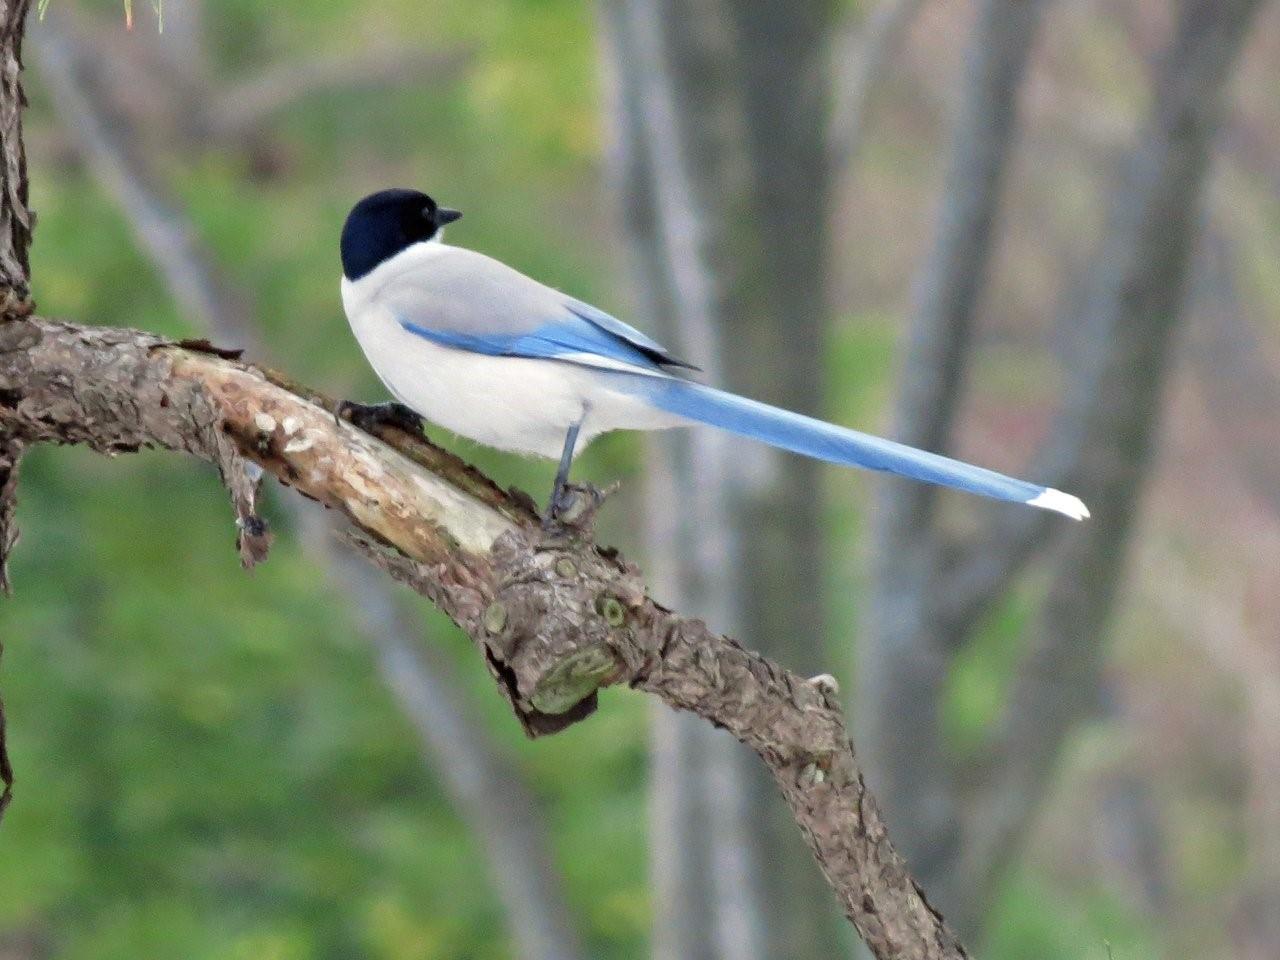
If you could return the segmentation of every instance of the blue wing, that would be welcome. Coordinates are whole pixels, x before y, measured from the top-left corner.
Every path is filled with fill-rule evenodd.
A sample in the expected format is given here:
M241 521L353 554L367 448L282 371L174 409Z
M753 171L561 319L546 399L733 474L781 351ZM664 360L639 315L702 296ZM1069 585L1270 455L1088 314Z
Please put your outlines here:
M567 297L566 306L576 317L587 322L601 332L623 341L639 350L655 362L664 366L672 366L695 370L700 368L675 357L663 346L636 329L607 313L589 304Z
M675 357L660 344L634 328L591 305L565 296L552 317L541 323L532 320L526 329L497 329L482 332L434 328L401 316L398 320L404 328L418 336L441 345L488 355L560 360L585 365L647 373L661 373L663 367L698 368Z

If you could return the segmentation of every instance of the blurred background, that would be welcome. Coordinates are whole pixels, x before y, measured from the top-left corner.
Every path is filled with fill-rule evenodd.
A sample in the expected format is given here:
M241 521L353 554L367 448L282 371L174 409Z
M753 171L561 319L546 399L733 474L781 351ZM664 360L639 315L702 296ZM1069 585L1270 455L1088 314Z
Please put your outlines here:
M384 185L418 186L467 214L449 235L644 327L731 389L1071 490L1094 509L1087 525L812 463L705 434L605 438L580 461L581 476L624 484L604 513L602 537L643 563L656 596L804 672L837 675L869 779L922 886L985 958L1277 958L1280 942L1280 10L1259 0L808 0L327 0L174 0L122 10L117 0L53 0L27 33L34 288L42 313L233 345L335 396L382 399L339 309L337 231L354 200ZM24 465L13 598L0 605L1 674L18 789L0 832L0 956L3 960L447 958L730 960L856 956L859 949L774 791L736 743L623 690L605 693L597 716L557 737L526 743L467 640L424 603L343 555L318 512L282 491L267 508L279 536L270 560L247 576L238 566L226 497L209 468L162 453L109 460L77 450L37 450ZM553 468L436 436L500 479L544 497Z

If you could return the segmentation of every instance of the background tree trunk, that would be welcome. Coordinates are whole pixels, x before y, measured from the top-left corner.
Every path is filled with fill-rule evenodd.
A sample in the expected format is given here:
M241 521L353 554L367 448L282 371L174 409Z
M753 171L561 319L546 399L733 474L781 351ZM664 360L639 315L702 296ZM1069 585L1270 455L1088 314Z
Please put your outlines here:
M707 380L797 410L821 414L828 165L825 138L829 81L826 59L831 14L823 4L797 11L786 3L744 4L710 0L630 1L660 24L663 59L647 59L641 75L620 73L621 87L670 86L668 124L619 139L632 155L648 152L648 163L626 162L627 222L644 316L669 344L704 368ZM671 484L666 503L701 503L693 515L684 507L679 524L651 517L651 552L677 573L664 579L679 601L816 673L823 658L823 606L813 590L825 567L817 464L759 448L738 446L729 460L722 435L699 431L656 438L651 445L657 485ZM663 769L654 772L658 804L668 789L700 796L745 827L709 847L654 838L660 850L683 850L683 874L703 877L693 884L659 881L659 889L722 885L726 877L742 878L710 913L689 896L660 897L672 912L692 915L658 924L671 930L692 929L719 915L718 956L829 956L839 949L837 915L810 860L796 856L793 825L777 805L772 784L752 776L749 807L744 791L742 754L733 744L681 729L682 720L660 716L654 722ZM687 255L663 225L665 217L689 217L668 182L678 161L696 220L696 256ZM691 308L679 274L697 265L700 308ZM707 836L694 825L661 819L653 827L689 837ZM614 47L637 57L646 47L632 35ZM681 156L654 157L655 142L681 145ZM770 886L763 901L752 886L763 863ZM694 777L696 782L678 786L676 777Z
M992 257L999 211L1018 128L1018 101L1021 84L1046 0L982 0L968 46L963 74L959 81L938 215L931 247L918 272L895 409L894 439L928 450L947 453L963 395L976 318ZM939 712L952 652L963 640L929 609L941 558L934 515L941 491L934 486L891 480L883 482L874 525L874 569L867 627L859 642L857 717L866 737L869 775L884 793L890 816L910 834L908 855L918 869L950 877L950 860L961 843L956 779L940 728Z
M1001 512L977 535L957 541L938 520L936 491L898 484L886 492L877 538L873 618L864 648L860 710L875 784L885 792L891 822L910 837L911 861L943 909L974 939L1001 875L1025 834L1072 726L1097 708L1101 649L1155 440L1169 351L1182 315L1182 295L1212 143L1231 73L1259 0L1184 0L1155 78L1151 112L1113 193L1105 238L1064 323L1078 348L1068 360L1066 392L1060 416L1028 476L1079 493L1095 512L1092 521L1059 537L1048 574L1048 590L1032 626L1004 713L982 754L963 780L957 776L937 718L940 690L956 656L1045 541L1044 517ZM972 326L991 240L1000 176L1011 142L1013 105L1035 22L1033 4L990 0L981 10L951 149L947 189L932 256L922 271L898 410L898 438L943 451L950 445L972 347ZM978 134L996 115L1004 117L994 131ZM965 191L966 178L986 167Z
M706 40L724 36L712 4L673 7L652 0L623 0L605 5L603 19L607 66L612 70L613 165L636 291L637 316L676 352L719 380L724 322L721 284L712 264L715 220L708 215L697 138L703 123L731 103L733 90L722 59L694 90L680 81L680 34L693 33ZM656 705L652 713L651 843L655 900L654 955L661 958L718 957L750 960L764 956L765 906L759 893L754 829L748 819L743 752L732 740ZM651 438L646 540L651 564L656 564L660 596L736 633L743 624L733 561L739 552L731 505L735 473L724 436L711 431L679 431Z
M789 409L825 418L827 336L830 317L826 289L832 174L827 150L831 95L830 38L834 29L835 5L824 0L798 5L781 0L738 2L729 3L746 140L732 148L747 164L739 181L717 173L715 164L701 163L720 214L729 302L725 358L727 387L733 391ZM735 454L745 466L737 514L743 548L737 559L746 640L805 673L816 674L829 662L826 649L827 544L824 531L823 465L757 445L745 445ZM753 778L754 822L764 825L758 858L774 866L767 874L766 903L788 905L769 917L769 955L817 960L844 952L837 915L812 864L796 854L792 826L763 777Z

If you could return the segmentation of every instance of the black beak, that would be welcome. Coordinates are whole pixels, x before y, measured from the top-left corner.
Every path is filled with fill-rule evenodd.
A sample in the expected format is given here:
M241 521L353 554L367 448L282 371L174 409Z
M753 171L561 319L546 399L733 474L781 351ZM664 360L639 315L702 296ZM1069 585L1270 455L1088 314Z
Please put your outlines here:
M442 207L436 209L435 219L437 226L443 226L454 222L460 219L463 215L461 211Z

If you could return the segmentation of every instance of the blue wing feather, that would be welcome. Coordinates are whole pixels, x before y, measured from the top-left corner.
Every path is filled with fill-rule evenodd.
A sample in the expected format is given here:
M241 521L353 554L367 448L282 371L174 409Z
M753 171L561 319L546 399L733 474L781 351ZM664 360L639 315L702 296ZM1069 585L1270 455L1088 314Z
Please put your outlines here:
M573 314L604 332L622 340L638 348L660 365L675 366L696 370L700 368L675 357L663 346L638 330L607 313L587 303L566 297L566 306Z
M487 355L566 360L570 362L590 363L587 358L595 357L628 365L643 371L660 372L663 366L691 366L674 358L659 344L621 321L580 301L566 300L566 314L531 330L520 332L468 333L435 329L401 319L401 325L411 333L441 345Z

